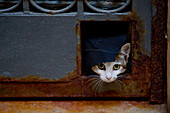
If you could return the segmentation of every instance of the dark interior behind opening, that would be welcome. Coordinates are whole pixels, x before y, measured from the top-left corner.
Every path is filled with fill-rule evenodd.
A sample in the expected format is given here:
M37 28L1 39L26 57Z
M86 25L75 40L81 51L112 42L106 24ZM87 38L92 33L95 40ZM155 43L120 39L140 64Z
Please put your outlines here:
M112 41L114 41L114 38L118 35L124 35L126 36L125 43L131 43L131 27L130 22L126 22L118 21L120 22L106 21L82 21L81 24L81 31L82 55L82 74L85 75L89 75L94 74L94 73L89 66L86 66L90 63L91 59L87 58L86 51L86 50L88 47L89 40L95 41L94 42L99 40L99 38L103 40L104 43L106 39L107 42ZM130 65L130 61L131 57L129 58L128 69L126 70L131 71ZM109 46L112 47L112 45L103 45L101 41L101 47ZM96 59L97 61L97 58L93 58ZM116 43L119 44L119 42ZM94 56L89 56L92 57Z

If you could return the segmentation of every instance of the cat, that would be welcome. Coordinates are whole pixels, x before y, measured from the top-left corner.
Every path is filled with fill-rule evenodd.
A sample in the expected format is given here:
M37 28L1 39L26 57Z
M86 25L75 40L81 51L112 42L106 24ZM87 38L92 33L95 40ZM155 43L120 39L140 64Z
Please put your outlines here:
M94 72L98 74L101 80L102 81L106 83L110 83L115 81L120 77L122 76L120 74L124 73L126 70L129 56L131 47L131 44L129 43L127 43L123 45L115 57L115 60L112 62L104 62L96 65L91 68Z

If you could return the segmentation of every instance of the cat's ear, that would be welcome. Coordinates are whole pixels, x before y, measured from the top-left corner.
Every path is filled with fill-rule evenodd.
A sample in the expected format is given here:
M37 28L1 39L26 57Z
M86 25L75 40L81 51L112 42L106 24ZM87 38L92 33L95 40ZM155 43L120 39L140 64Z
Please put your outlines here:
M129 43L127 43L123 45L121 49L121 53L128 55L130 54L130 52L131 44Z
M127 44L123 45L120 51L121 54L122 52L125 56L126 60L128 59L130 53L131 45L130 43L125 43Z

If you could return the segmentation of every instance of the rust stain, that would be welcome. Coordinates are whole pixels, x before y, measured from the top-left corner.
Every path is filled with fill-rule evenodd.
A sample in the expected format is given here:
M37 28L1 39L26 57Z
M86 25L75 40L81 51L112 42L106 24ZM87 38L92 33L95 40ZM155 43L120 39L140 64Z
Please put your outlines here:
M36 101L22 102L24 101L19 102L13 101L14 102L10 102L6 101L8 102L0 102L0 109L1 113L14 113L12 112L19 113L61 113L124 113L126 110L126 113L138 113L142 112L149 113L153 112L156 113L160 112L161 113L167 113L166 106L165 104L159 105L151 105L147 102L139 101L138 102L132 101L47 101Z
M34 83L28 84L24 83L18 84L13 83L9 83L8 86L4 83L1 83L0 86L1 91L0 94L1 97L11 97L15 96L22 97L95 97L146 97L150 97L151 77L151 73L150 66L151 62L150 59L151 59L147 54L142 48L140 44L142 43L142 39L145 33L144 28L142 21L138 15L133 11L131 15L127 17L124 17L123 20L130 21L131 23L131 30L132 36L131 41L132 47L131 68L131 72L126 73L124 78L122 78L122 82L126 85L122 87L120 92L114 88L108 89L109 90L105 89L103 91L99 92L96 93L91 87L86 90L85 88L89 85L86 81L87 77L83 76L81 72L81 64L82 59L81 56L81 33L80 20L79 22L75 27L75 31L77 35L77 56L75 60L77 67L74 71L69 73L64 77L58 80L53 80L43 79L39 77L31 76L26 77L21 79L0 77L0 80L4 81L5 79L7 82L14 81L21 81L26 82L24 81L47 82L54 82L52 83ZM13 89L13 93L10 93L11 89ZM89 20L92 21L94 20Z
M46 81L51 82L57 81L54 79L49 79L43 78L37 75L28 75L24 77L16 77L14 78L10 77L6 77L2 75L0 77L0 81L3 82L48 82Z
M164 0L153 0L152 3L152 4L156 9L155 15L154 13L152 16L152 57L151 70L153 75L152 77L151 94L151 102L162 103L165 97L163 97L164 89L164 83L166 83L166 80L164 80L166 77L165 73L165 69L164 64L165 66L164 56L165 52L164 48L166 44L164 37L165 37L165 30L166 22L165 24L166 13L165 8L166 10L166 5Z
M120 20L127 21L132 23L132 25L131 27L135 27L136 31L135 30L136 34L134 37L136 38L134 38L135 42L136 45L135 45L137 49L135 49L135 52L134 50L136 56L133 57L136 59L138 59L138 53L141 53L148 56L148 53L144 50L142 46L143 42L143 39L144 35L147 31L144 30L144 26L145 26L143 23L143 21L137 13L133 10L132 10L131 14L127 16L124 16L120 17ZM133 25L134 22L135 25Z
M59 81L64 82L70 82L74 79L78 77L79 77L78 71L76 70L72 71L74 72L70 72L65 76L57 80L57 82L61 82Z
M34 82L29 83L23 82L17 83L13 82L15 83L8 82L0 83L0 97L81 97L82 93L82 79L80 78L76 78L71 81L73 82L65 82L67 83L59 82L38 82L40 83Z
M77 40L77 55L76 60L77 68L77 72L80 76L82 74L81 71L82 59L81 55L82 53L81 40L81 30L80 21L76 24L75 29L76 34L77 38L76 36Z
M70 72L65 76L57 80L55 79L50 79L42 78L38 76L31 75L24 77L16 78L12 78L8 77L0 76L0 82L1 80L2 84L0 84L0 91L1 89L0 96L3 97L81 97L82 95L82 90L83 78L84 77L80 76L81 70L81 49L80 42L79 40L79 45L77 48L77 56L75 60L77 65L77 69L76 69L72 72ZM80 36L79 34L80 32L78 29L79 26L76 26L76 28L77 36ZM8 83L8 85L7 86L4 84ZM12 88L12 92L10 92L11 90ZM32 84L27 84L30 83ZM18 83L15 83L16 82Z
M64 77L58 80L49 80L36 77L33 76L22 79L24 83L25 81L46 82L44 83L33 83L29 84L23 83L16 84L18 83L8 83L8 85L5 84L7 83L1 83L0 86L1 91L0 94L1 97L54 97L95 97L93 96L100 97L149 97L150 80L150 76L147 75L150 73L150 61L149 57L144 55L140 52L137 54L138 58L134 59L135 54L133 50L137 50L140 51L138 46L136 44L139 40L140 39L136 29L136 23L134 22L132 26L132 41L133 48L132 52L132 72L126 73L126 77L122 79L122 81L125 85L125 87L121 85L121 91L120 91L115 88L107 89L105 85L104 87L105 87L103 91L99 92L96 94L95 90L92 90L92 88L85 89L89 84L86 83L87 77L81 75L81 36L80 21L75 27L75 31L77 35L77 56L75 60L77 65L77 70L76 68L73 72L69 73ZM12 79L8 78L7 77L7 81L12 81ZM10 93L11 89L13 89L13 93ZM14 80L19 81L19 78ZM5 78L1 79L2 80Z
M122 17L121 20L127 21L131 22L132 34L131 45L132 43L132 50L131 67L131 72L126 73L126 77L121 80L126 85L123 87L121 87L121 93L117 90L113 89L106 89L103 91L97 93L90 86L87 90L83 88L90 85L86 83L86 77L81 76L81 60L82 62L81 53L81 32L80 21L75 27L75 31L77 35L77 56L75 60L77 67L73 72L69 72L66 76L58 80L52 79L47 79L36 76L30 75L25 77L19 78L12 78L8 77L0 76L0 81L7 82L50 82L48 83L33 83L29 84L25 83L8 83L8 85L5 83L0 83L0 96L3 97L95 97L93 96L100 97L150 97L150 88L151 90L151 97L152 101L162 102L163 82L162 76L163 72L162 68L163 66L163 62L161 58L163 58L163 52L162 48L164 43L161 36L164 36L164 23L161 21L164 21L164 16L158 18L153 16L153 22L154 32L153 30L154 35L152 38L152 54L155 58L152 58L152 67L157 67L152 69L150 68L151 62L151 58L146 51L142 47L144 33L148 32L144 30L145 25L138 14L134 11L132 11L131 15ZM75 102L55 102L51 105L57 106L65 112L83 112L85 111L90 112L90 109L86 109L87 106L92 105L91 110L101 112L108 112L109 108L113 110L113 106L115 107L114 112L117 111L118 113L118 108L124 106L119 110L129 110L129 102L103 102L97 102L91 101L93 102L82 101L81 103ZM140 103L133 102L135 103L130 103L130 106L136 106L141 109L136 109L138 110L145 108L150 105L147 103ZM41 102L37 104L37 108L43 107L44 109L44 104L43 106ZM21 105L16 103L16 106L20 106L18 109L23 107ZM158 2L152 1L158 4L161 4L162 0ZM6 110L2 104L0 109ZM58 112L55 108L52 112ZM148 109L156 109L157 107L156 108L152 107ZM161 8L166 6L160 6L157 8ZM151 80L153 80L152 83L152 90L151 87ZM162 14L161 10L158 14ZM90 21L96 21L94 20L87 20ZM111 21L110 19L105 21ZM8 105L11 106L9 102ZM105 108L103 110L100 108ZM34 103L34 107L36 106ZM165 108L165 106L162 107Z
M131 72L128 72L124 75L126 75L122 80L122 81L125 85L125 87L121 87L121 92L118 91L114 89L110 89L107 91L97 93L97 98L98 96L105 97L150 97L150 91L151 81L150 83L151 78L150 63L151 65L150 57L147 52L143 49L142 45L143 41L143 37L146 32L144 29L144 25L143 22L138 14L134 11L132 11L131 15L120 18L120 20L131 22L131 41L132 47L131 66ZM87 91L85 89L84 92L86 96L95 96L95 89L93 90L94 89L90 87ZM86 86L85 87L89 84L88 83L84 85ZM87 80L83 81L86 83ZM92 21L94 20L89 20ZM111 20L106 20L109 21Z
M81 74L81 46L80 35L81 33L80 28L80 24L77 24L75 28L75 31L77 35L78 44L77 47L77 56L75 60L75 62L77 66L77 68L71 72L67 72L69 73L65 76L56 80L57 79L51 79L43 78L38 75L28 75L25 77L16 77L14 78L10 77L6 77L2 75L0 75L0 81L3 82L70 82L74 79L80 76Z
M87 86L93 82L94 81L88 82L87 76L84 80L84 95L86 95L88 97L94 96L101 97L149 97L150 95L151 78L150 73L150 58L145 56L140 56L137 60L133 59L132 60L133 65L131 66L132 70L133 71L125 73L125 77L120 80L124 83L119 85L121 85L120 92L113 83L111 85L107 87L103 86L102 89L103 87L102 91L96 92L95 90L97 89L93 89L93 86L95 85L92 85L86 89Z
M28 75L24 77L14 77L16 78L10 77L6 77L2 75L0 77L0 81L3 82L68 82L77 77L78 75L77 70L72 71L74 72L67 72L69 73L65 76L59 79L51 79L43 78L37 75Z

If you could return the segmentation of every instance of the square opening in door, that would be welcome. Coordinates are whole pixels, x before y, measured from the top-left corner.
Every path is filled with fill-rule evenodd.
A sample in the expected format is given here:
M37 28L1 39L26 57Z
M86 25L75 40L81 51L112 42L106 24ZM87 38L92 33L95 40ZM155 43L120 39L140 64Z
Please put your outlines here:
M93 75L94 73L91 68L95 65L105 62L112 62L116 59L115 58L116 55L124 44L129 43L132 41L130 40L131 34L131 27L130 22L125 22L119 21L121 22L105 21L82 21L81 24L81 33L82 53L82 75L88 76L89 75ZM126 69L131 71L130 67L130 59L129 57L129 62L127 66L128 69Z

